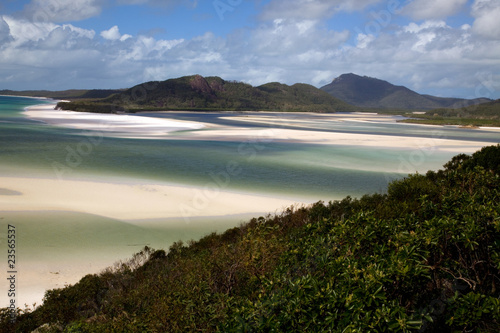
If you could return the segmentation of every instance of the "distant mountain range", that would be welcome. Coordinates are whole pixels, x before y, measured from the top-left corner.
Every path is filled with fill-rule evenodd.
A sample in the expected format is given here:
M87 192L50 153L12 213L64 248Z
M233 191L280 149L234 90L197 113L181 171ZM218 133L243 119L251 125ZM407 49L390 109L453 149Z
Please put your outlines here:
M355 106L365 108L392 109L417 110L429 110L439 108L458 108L492 101L490 99L484 98L471 99L449 98L444 98L427 95L422 95L403 86L397 86L382 80L365 76L359 76L351 73L349 74L344 74L335 79L329 84L320 89L341 100Z
M71 103L59 103L59 107L68 110L107 113L120 111L193 110L224 111L233 110L294 111L331 112L344 111L397 110L401 111L447 109L461 109L468 106L491 102L488 98L469 99L451 98L444 98L420 94L403 86L397 86L382 80L365 76L359 76L351 73L341 75L329 84L319 89L311 85L298 83L291 86L274 82L255 87L245 83L234 81L227 81L219 77L206 77L195 75L160 81L147 82L128 89L105 90L101 89L83 90L49 91L36 90L24 91L0 90L0 95L36 96L71 100ZM493 107L487 106L488 114Z
M256 87L241 82L227 81L219 77L204 77L200 75L195 75L162 81L147 82L123 91L118 92L108 97L90 101L86 100L81 100L68 103L59 103L58 106L67 110L95 112L136 111L175 110L247 110L323 112L350 111L355 111L356 108L311 85L305 84L295 84L291 86L279 83L269 83Z

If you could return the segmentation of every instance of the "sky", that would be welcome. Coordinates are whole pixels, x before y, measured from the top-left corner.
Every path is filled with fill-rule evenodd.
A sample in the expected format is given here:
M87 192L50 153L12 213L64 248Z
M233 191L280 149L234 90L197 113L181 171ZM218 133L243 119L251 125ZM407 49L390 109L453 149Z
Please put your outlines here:
M101 88L108 89L127 88L146 81L163 80L189 75L219 76L226 80L242 81L256 86L269 82L279 82L287 84L308 83L320 88L345 72L382 79L397 85L403 85L420 93L446 97L476 98L481 97L500 99L500 0L2 0L0 7L0 89L25 90L55 90Z

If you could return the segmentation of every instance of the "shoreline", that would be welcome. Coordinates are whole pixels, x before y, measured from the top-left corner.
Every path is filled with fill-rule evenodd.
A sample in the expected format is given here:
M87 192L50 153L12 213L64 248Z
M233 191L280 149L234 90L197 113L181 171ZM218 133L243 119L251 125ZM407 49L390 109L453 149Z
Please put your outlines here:
M222 188L187 186L135 181L131 179L127 182L95 180L61 180L42 178L0 177L1 190L0 195L0 224L7 229L7 224L16 225L19 279L17 306L23 308L25 304L41 303L45 291L75 283L88 274L96 274L120 261L131 257L145 246L167 250L172 243L181 240L198 239L212 232L222 232L254 217L275 213L294 205L310 204L289 199L226 191ZM7 306L6 294L0 296L0 307ZM5 287L5 281L0 284L0 288Z
M268 117L262 116L235 118L230 120L242 122L242 127L218 125L202 122L140 116L129 114L106 114L53 110L53 106L45 104L27 107L23 114L28 118L46 123L50 125L86 131L93 131L105 137L132 139L150 139L216 141L257 142L281 142L325 145L373 147L404 149L426 149L430 148L448 152L471 153L492 142L487 142L445 139L437 137L433 138L375 134L346 133L304 129L304 125L294 124L294 119ZM331 121L380 122L397 123L394 116L389 115L367 114L359 112L345 114L306 114L316 119L310 121L323 121L329 117ZM245 127L245 122L259 122L263 127ZM293 129L278 128L283 124L297 128ZM277 112L276 114L289 116L294 114ZM434 125L420 125L425 127ZM460 149L455 148L460 145Z
M54 100L54 99L47 97L39 96L41 97L31 96L13 95L1 95L0 93L0 97L9 97L26 98L30 99L47 100Z
M248 193L225 190L223 185L212 182L204 186L175 185L158 182L144 182L131 180L127 183L123 182L98 180L59 180L46 178L8 177L0 177L3 193L16 193L16 195L0 195L0 212L11 211L65 211L92 214L108 218L126 221L156 219L183 218L183 219L253 213L257 211L266 212L271 211L297 203L297 200L267 196L263 194ZM248 206L260 208L248 210Z
M205 125L195 122L191 122L179 120L171 120L159 118L146 117L142 117L125 114L104 114L57 110L54 110L54 104L44 104L26 107L23 113L23 115L30 119L43 122L47 124L57 126L74 129L89 130L97 131L104 134L109 133L128 133L138 136L157 137L180 131L204 129Z
M19 251L25 251L20 258L20 278L18 306L40 301L45 290L76 283L85 275L99 272L116 262L130 257L146 244L157 244L166 250L173 241L197 239L213 231L223 231L236 226L246 217L276 213L293 205L306 205L319 200L310 201L256 193L231 191L223 178L200 186L177 184L123 177L85 176L59 180L51 176L22 176L17 168L10 176L0 176L0 224L15 223L19 226ZM397 136L377 134L360 134L294 129L273 128L280 119L261 117L262 127L227 126L204 123L127 115L112 115L53 110L53 103L27 107L23 115L50 125L81 130L93 130L104 137L137 137L143 139L195 140L233 141L256 144L260 143L277 142L415 150L434 153L445 152L473 152L490 143L485 142ZM355 120L368 121L373 118L381 119L379 115L356 113ZM315 121L329 121L336 114L314 114ZM6 295L1 295L0 308L6 301ZM348 114L337 114L337 118L346 118ZM184 129L167 131L173 127Z

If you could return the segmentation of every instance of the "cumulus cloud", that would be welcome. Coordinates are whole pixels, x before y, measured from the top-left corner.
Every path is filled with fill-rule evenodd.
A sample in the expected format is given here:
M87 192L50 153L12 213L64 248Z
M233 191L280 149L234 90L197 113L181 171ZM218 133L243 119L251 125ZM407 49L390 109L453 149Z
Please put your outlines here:
M493 56L500 53L500 45L493 41L480 40L471 35L469 29L450 27L442 21L430 21L419 24L412 23L402 28L394 34L384 33L370 43L367 48L361 50L353 48L346 51L349 56L350 62L354 72L363 73L405 85L420 92L440 95L472 98L486 96L484 89L476 94L476 87L481 87L483 83L477 76L480 72L487 71L495 77L500 75L500 58ZM491 93L488 89L489 98L499 94L499 90Z
M21 19L16 19L7 16L3 16L3 20L7 24L11 40L11 44L9 46L13 48L18 47L25 47L29 45L34 46L39 41L47 39L53 31L59 28L65 31L67 35L65 42L74 39L84 38L85 39L90 39L94 38L95 32L92 30L83 29L70 24L58 25L48 22L32 22Z
M124 41L130 38L132 38L132 36L127 34L122 35L120 34L118 26L116 26L116 25L109 29L110 30L105 30L100 33L100 35L104 38L108 40L115 41L117 40Z
M197 73L204 75L217 75L227 79L243 80L254 85L275 81L287 83L304 82L320 86L328 83L336 76L348 72L382 78L421 92L449 96L460 94L464 97L499 96L500 87L491 84L500 77L500 44L494 38L499 29L495 20L491 23L489 13L496 11L498 1L476 0L471 8L476 21L471 25L465 24L457 28L450 25L442 18L398 25L399 19L381 28L377 33L334 30L324 22L338 11L354 10L378 2L374 0L342 1L273 0L264 6L259 25L241 28L221 37L209 31L193 38L168 40L140 34L136 36L122 35L117 25L98 33L68 24L57 24L53 22L35 22L5 16L0 18L0 39L5 41L0 48L0 87L17 88L13 83L18 82L22 89L101 88L128 87L147 80L160 80ZM131 3L138 0L123 0L122 3ZM387 6L385 2L380 2L379 6ZM383 7L373 7L374 12ZM278 10L278 4L285 5Z
M440 19L448 17L457 13L467 2L467 0L414 0L405 7L404 6L402 13L408 15L417 20Z
M101 12L103 4L106 0L73 0L69 1L53 0L32 0L23 10L22 14L25 19L35 22L65 22L82 20L99 15Z
M250 33L248 45L259 55L275 56L280 60L288 55L301 54L318 50L324 51L330 49L336 49L339 45L347 40L349 36L349 32L345 31L341 32L332 31L320 28L317 22L309 20L298 21L290 20L276 19L272 22L261 26Z
M30 83L36 82L38 89L60 89L61 86L69 88L79 87L83 88L106 87L125 87L141 82L143 78L142 71L149 62L156 61L164 56L167 51L183 41L158 40L148 37L141 36L134 38L120 34L119 39L124 43L116 43L113 39L100 41L95 38L95 31L83 29L68 24L58 25L53 23L39 22L31 22L10 17L1 18L8 27L10 40L0 48L0 85L14 88L11 82L22 82L25 86L21 89L28 89ZM107 31L112 38L118 37L119 31L112 28Z
M475 19L473 26L473 32L484 37L500 40L500 2L497 0L475 0L472 6L472 14Z

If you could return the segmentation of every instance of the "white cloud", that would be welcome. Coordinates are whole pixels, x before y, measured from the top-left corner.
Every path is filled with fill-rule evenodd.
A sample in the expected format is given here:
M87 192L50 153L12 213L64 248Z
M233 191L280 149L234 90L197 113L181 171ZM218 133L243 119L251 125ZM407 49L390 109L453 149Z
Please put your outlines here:
M467 2L467 0L414 0L405 7L404 6L402 13L408 15L417 20L442 19L453 15L457 13Z
M251 47L246 51L255 50L257 54L269 56L275 56L279 62L288 56L319 50L323 52L330 49L335 49L349 38L349 31L337 32L324 29L318 26L317 22L308 20L298 21L290 20L276 19L271 23L260 26L250 33L248 46Z
M448 27L443 21L424 22L419 25L413 23L401 28L396 34L382 32L379 37L371 41L365 49L352 48L345 50L345 57L350 60L346 62L332 59L332 63L337 63L339 67L343 66L342 72L350 71L384 79L394 83L402 84L420 92L446 96L451 96L472 98L485 96L483 88L483 94L475 93L475 87L483 85L477 78L477 74L486 71L495 77L500 76L500 57L500 46L497 42L478 39L472 36L469 29ZM500 89L492 92L488 91L489 97L500 96Z
M124 41L130 38L132 38L132 36L127 34L122 35L120 34L118 26L114 25L116 26L114 26L108 30L102 31L100 34L103 38L108 40L115 41L117 40Z
M274 6L285 1L275 0L263 7L266 20L253 27L239 29L222 37L208 31L194 38L165 40L143 35L132 36L120 34L118 25L97 33L68 24L60 25L49 22L31 22L6 16L0 18L0 39L5 41L0 47L0 88L20 88L24 89L101 88L128 87L147 80L160 80L197 73L204 75L217 75L227 79L241 80L257 85L272 81L288 83L303 82L320 86L328 83L337 75L348 72L377 77L426 93L475 97L477 87L490 87L478 90L500 98L499 87L489 83L500 77L500 45L481 24L489 20L489 13L495 10L495 1L476 0L472 9L476 21L473 27L466 24L456 28L441 20L426 20L422 22L398 24L400 20L395 20L375 34L333 30L324 23L327 16L340 10L360 8L376 1L320 1L290 0L280 13ZM478 79L477 73L490 73L489 79ZM498 90L492 93L489 88ZM369 8L375 10L383 7ZM494 22L487 25L496 26Z
M24 20L15 19L7 16L3 16L3 21L8 25L11 41L11 47L24 47L28 45L34 46L38 42L49 38L51 35L57 29L65 31L66 33L65 41L69 41L71 39L93 39L95 34L94 30L89 30L76 27L70 24L61 25L57 25L53 23L39 22L32 22Z
M362 49L367 48L367 47L370 43L376 39L374 35L370 34L366 34L360 33L357 36L356 40L357 40L356 46Z
M473 25L473 32L484 37L500 40L500 1L496 0L476 0L472 6L472 14L475 18L475 21Z
M116 26L114 26L108 30L103 31L99 34L104 38L110 40L117 40L121 38L121 34L120 34L118 26L114 25Z
M101 12L103 4L106 0L32 0L24 9L22 14L28 21L37 22L65 22L82 20L99 15Z
M446 22L442 21L426 21L419 25L413 22L411 22L408 26L402 27L405 32L415 33L419 33L419 32L431 29L433 30L437 28L445 28L447 27Z

